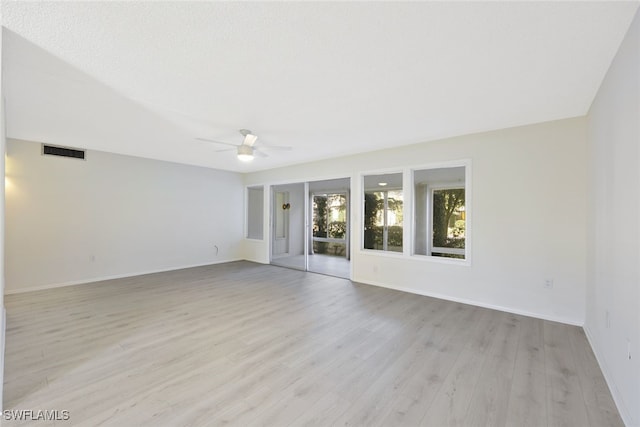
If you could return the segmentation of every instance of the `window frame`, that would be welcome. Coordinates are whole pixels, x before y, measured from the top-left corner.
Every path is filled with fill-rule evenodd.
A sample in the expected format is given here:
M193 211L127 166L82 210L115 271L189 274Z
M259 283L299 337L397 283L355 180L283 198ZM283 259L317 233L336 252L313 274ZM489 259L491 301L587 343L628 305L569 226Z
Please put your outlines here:
M411 214L412 220L410 233L411 247L410 258L426 262L467 266L472 266L473 219L474 218L473 207L472 176L472 160L467 158L458 160L433 163L412 167L410 168L412 205L412 210ZM464 181L465 197L465 240L464 259L452 258L421 254L415 253L416 245L416 208L415 204L416 198L415 190L416 186L416 172L432 169L455 168L458 167L464 167L465 175ZM440 184L426 185L427 197L429 204L427 211L431 210L432 198L432 192L429 188L439 189ZM427 233L430 230L433 213L428 213L427 228ZM449 186L445 183L441 183L447 188L461 188L460 182ZM432 239L427 239L427 249L431 247L432 243Z
M361 252L368 254L372 254L396 257L402 257L406 254L407 244L406 236L407 228L407 220L406 222L407 207L406 168L401 169L395 169L361 172L360 175L360 231L360 241L359 248ZM389 191L401 191L403 200L402 210L403 218L402 227L403 231L402 240L402 251L393 251L382 249L377 249L365 248L365 234L364 230L365 220L365 197L367 190L365 183L365 178L371 176L382 176L385 175L399 175L401 179L401 185L398 187L381 187L374 192L384 192L388 194ZM384 215L386 223L387 211L387 199L385 196L385 206ZM386 231L383 228L383 241L384 243Z

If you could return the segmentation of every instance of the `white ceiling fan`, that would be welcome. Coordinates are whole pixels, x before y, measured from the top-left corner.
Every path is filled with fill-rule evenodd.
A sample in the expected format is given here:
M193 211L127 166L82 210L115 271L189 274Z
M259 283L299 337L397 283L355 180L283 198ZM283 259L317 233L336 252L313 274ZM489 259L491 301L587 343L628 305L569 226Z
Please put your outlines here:
M235 144L203 138L195 138L199 140L208 142L236 147L237 155L238 159L245 162L253 160L254 154L263 157L268 157L264 150L282 150L286 151L291 150L291 147L283 146L275 146L262 144L259 146L255 146L258 137L249 130L245 129L240 129L239 132L244 138L242 144ZM215 150L219 152L234 150L231 148L218 150Z

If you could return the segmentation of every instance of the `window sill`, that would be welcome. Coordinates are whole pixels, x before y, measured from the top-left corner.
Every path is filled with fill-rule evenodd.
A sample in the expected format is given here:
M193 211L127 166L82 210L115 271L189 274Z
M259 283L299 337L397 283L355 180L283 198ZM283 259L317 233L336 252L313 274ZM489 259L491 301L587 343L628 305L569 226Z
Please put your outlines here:
M471 266L471 261L468 259L460 259L441 257L426 255L414 254L410 256L411 259L418 260L421 262L432 262L434 263L445 264L463 266Z
M403 252L388 251L369 249L360 249L360 254L367 255L381 256L385 257L398 258L405 258L405 256Z
M468 259L463 260L432 256L422 255L405 255L404 253L387 251L383 251L367 249L360 249L358 254L369 256L373 256L397 259L402 259L414 261L431 263L451 265L465 267L470 267L472 262Z

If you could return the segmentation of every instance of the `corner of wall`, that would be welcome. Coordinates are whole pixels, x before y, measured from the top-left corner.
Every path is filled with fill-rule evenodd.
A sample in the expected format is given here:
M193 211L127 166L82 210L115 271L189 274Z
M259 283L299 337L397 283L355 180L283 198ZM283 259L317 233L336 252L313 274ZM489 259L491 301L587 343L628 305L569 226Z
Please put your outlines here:
M587 245L588 249L587 270L585 333L622 418L627 426L640 426L640 361L638 357L640 341L640 247L640 152L638 145L640 130L637 119L640 113L640 12L639 8L597 92L587 116L588 168ZM622 230L611 225L628 222Z
M620 391L617 387L613 377L604 357L600 351L600 347L597 343L594 333L588 324L585 324L583 328L588 341L605 379L605 381L616 405L624 424L628 427L638 427L640 424L634 422L633 418L629 409L626 404Z

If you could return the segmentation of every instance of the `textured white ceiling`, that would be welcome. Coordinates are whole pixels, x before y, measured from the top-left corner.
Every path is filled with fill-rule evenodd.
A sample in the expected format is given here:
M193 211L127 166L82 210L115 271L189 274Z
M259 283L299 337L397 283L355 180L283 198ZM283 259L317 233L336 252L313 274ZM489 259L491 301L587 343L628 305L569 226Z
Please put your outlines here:
M238 171L257 170L487 130L585 115L637 8L639 2L256 2L2 2L4 89L7 105L7 136ZM195 140L196 136L240 143L239 128L249 128L265 143L293 146L291 152L272 152L269 158L256 158L250 165L238 162L233 152L215 152L222 147Z

